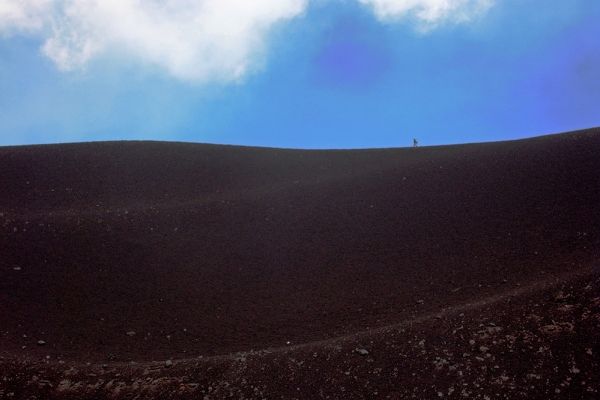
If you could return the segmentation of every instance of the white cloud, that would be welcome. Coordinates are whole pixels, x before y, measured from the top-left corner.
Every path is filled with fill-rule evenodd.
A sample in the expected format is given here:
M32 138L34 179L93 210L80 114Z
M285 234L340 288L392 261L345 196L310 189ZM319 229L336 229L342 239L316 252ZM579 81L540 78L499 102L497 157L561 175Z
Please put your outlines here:
M415 16L420 23L423 29L430 29L445 21L451 21L457 23L468 21L472 19L473 17L486 11L492 6L494 0L359 0L359 2L371 6L379 19L383 21L394 21L409 15Z
M139 60L160 66L178 78L201 81L210 79L235 80L244 75L257 61L264 48L265 37L271 27L278 22L300 15L305 10L307 0L38 0L0 0L0 29L7 31L39 29L47 39L42 49L43 53L54 61L61 70L71 70L81 68L93 57L105 51L120 51Z
M40 29L43 25L44 16L49 9L53 0L2 0L0 3L0 30L19 29L17 30Z
M161 67L177 78L194 81L206 81L211 80L234 81L239 79L259 64L264 53L266 36L274 24L302 15L310 0L0 0L0 33L36 32L46 39L41 51L56 63L59 69L66 71L79 69L85 66L90 59L103 53L118 52L139 61ZM487 10L493 0L357 0L372 7L379 19L386 21L394 21L406 15L415 15L426 30L446 20L460 22L468 20L476 13Z

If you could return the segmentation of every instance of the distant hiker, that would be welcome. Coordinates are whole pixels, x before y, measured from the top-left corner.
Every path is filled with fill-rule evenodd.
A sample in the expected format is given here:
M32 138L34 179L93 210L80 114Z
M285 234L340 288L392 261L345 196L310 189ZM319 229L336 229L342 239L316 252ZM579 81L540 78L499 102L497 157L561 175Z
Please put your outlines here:
M413 147L417 147L418 145L418 141L415 137L415 139L413 139Z

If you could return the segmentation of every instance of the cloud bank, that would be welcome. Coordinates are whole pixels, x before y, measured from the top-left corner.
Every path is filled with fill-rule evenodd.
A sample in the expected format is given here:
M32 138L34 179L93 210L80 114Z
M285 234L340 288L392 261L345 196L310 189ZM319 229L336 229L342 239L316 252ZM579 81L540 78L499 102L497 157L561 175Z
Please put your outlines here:
M120 51L139 60L160 66L176 77L188 80L205 80L210 79L235 80L245 74L257 55L263 50L266 32L277 22L298 16L306 8L306 0L33 0L3 0L0 6L0 29L28 31L39 30L47 38L42 49L43 53L54 61L60 69L66 71L81 68L94 56L107 51Z
M306 9L310 0L1 0L0 5L0 32L7 34L40 34L45 41L42 47L43 54L52 59L60 70L67 71L81 69L94 57L109 52L118 52L139 61L160 67L176 78L193 81L221 80L226 82L239 80L260 62L265 50L267 34L277 23L302 15ZM492 5L490 0L357 0L372 8L379 20L390 21L411 14L428 26L433 26L445 20L463 22Z

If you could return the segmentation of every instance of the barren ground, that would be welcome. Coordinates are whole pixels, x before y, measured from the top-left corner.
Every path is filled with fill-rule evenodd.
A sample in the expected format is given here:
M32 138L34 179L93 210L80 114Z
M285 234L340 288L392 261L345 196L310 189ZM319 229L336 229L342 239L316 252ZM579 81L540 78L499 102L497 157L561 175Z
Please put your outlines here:
M600 399L600 256L600 130L596 129L515 141L420 148L308 151L158 142L120 142L0 147L0 398L275 399L431 398Z

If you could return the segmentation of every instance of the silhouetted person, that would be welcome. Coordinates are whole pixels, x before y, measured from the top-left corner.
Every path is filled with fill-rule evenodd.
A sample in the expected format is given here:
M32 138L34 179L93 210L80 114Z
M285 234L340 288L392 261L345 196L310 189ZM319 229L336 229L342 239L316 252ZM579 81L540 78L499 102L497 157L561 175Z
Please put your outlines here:
M413 147L417 147L418 145L418 141L415 137L415 139L413 139Z

